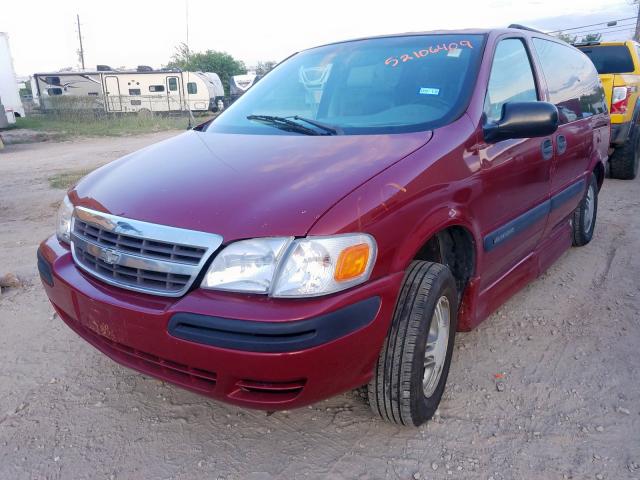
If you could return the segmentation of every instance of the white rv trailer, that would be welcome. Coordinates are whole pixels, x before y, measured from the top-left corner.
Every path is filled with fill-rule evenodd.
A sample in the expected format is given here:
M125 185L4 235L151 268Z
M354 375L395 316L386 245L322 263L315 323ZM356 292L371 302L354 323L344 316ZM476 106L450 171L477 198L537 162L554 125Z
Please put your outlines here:
M230 81L230 96L233 98L238 98L248 90L260 77L254 72L248 72L250 73L239 75L231 76Z
M25 112L20 98L18 85L10 52L8 35L4 32L0 32L0 95L5 110L0 114L5 114L9 123L15 123L15 117L25 116Z
M98 71L39 73L32 75L32 88L34 100L42 110L71 109L86 109L103 110L110 113L121 112L138 112L142 111L157 112L187 111L200 112L217 109L218 101L224 98L224 90L217 74L209 72L184 72L177 70L154 70L140 67L134 71L110 70Z

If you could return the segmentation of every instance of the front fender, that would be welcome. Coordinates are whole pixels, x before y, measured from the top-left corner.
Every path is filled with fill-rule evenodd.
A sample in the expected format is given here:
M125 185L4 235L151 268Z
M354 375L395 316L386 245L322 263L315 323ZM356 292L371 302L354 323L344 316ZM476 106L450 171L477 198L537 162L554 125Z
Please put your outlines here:
M477 247L482 244L480 231L477 223L473 221L463 205L454 205L438 208L418 218L414 226L407 234L397 249L392 262L393 271L404 271L420 250L430 239L443 230L450 227L461 227L470 232L474 243L474 264L473 272L477 271L478 256L482 254Z

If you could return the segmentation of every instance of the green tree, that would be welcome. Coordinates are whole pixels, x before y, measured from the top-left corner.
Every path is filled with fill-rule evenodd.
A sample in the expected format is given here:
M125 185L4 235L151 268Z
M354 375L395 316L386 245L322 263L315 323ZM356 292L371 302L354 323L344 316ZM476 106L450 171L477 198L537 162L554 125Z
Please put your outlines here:
M183 43L176 47L176 51L167 65L168 68L178 68L184 71L192 71L213 72L218 74L223 84L227 95L229 91L229 78L234 75L244 74L247 70L245 64L241 61L236 59L228 53L211 50L207 50L204 52L191 52L186 44Z
M556 37L570 44L574 44L577 40L577 36L568 34L561 32L559 32L555 34Z
M256 73L259 76L263 76L272 70L277 64L277 62L273 61L260 61L259 60L253 69Z
M601 40L602 34L600 33L591 33L582 37L582 42L597 42Z

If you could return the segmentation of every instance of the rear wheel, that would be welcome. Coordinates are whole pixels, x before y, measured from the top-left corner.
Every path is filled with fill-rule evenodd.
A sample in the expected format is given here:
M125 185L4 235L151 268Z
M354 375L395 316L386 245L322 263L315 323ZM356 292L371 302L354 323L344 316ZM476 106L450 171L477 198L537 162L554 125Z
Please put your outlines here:
M437 409L443 394L450 366L457 322L457 293L453 276L446 266L432 262L414 261L409 268L402 287L390 329L377 363L375 374L368 386L368 398L372 410L383 419L397 424L418 426L431 418Z
M149 119L153 117L153 113L150 109L144 108L142 108L137 111L137 116L144 119Z
M640 132L638 126L634 126L626 142L621 146L615 149L609 160L610 168L610 174L611 178L627 180L633 179L637 176L640 153Z
M598 188L596 176L592 172L589 182L588 187L583 198L573 214L573 246L583 246L590 242L593 236L597 216L598 194Z

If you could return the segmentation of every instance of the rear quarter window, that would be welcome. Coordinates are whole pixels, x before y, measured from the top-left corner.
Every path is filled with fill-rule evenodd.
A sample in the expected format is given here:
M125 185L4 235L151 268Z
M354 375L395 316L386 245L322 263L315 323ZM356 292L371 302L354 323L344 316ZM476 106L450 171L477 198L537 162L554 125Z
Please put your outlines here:
M533 43L541 65L548 89L551 102L557 106L561 123L568 123L606 112L607 108L603 89L596 70L589 58L580 51L567 45L544 39L534 38Z
M588 56L593 63L598 73L603 74L629 73L634 71L633 61L629 49L623 45L606 45L604 46L597 46L581 47L580 49L584 54Z

